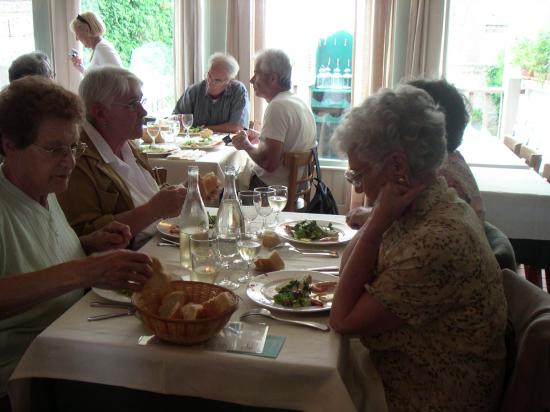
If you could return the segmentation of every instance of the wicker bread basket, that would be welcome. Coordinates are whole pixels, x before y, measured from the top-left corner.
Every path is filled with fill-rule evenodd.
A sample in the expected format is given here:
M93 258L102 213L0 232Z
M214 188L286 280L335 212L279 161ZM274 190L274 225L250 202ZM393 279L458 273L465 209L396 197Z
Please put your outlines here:
M184 290L190 301L194 303L202 303L219 294L225 292L229 292L233 298L233 305L225 311L214 318L209 318L193 320L165 319L151 312L147 309L140 292L135 292L132 297L132 302L136 309L139 317L147 328L162 340L180 344L191 345L206 341L219 333L223 328L237 308L239 297L232 292L222 287L215 285L201 282L185 281L175 281L170 283L170 291L180 290Z

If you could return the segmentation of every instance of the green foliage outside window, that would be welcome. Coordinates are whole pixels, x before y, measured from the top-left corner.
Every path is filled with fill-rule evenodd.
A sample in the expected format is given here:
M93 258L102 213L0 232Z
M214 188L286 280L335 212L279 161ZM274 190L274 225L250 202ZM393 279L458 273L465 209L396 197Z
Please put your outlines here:
M485 77L487 86L496 87L502 87L503 83L502 82L504 67L504 51L500 51L497 56L497 60L495 64L488 66L485 73ZM491 99L496 108L497 114L499 113L500 109L501 99L502 95L498 93L491 94Z
M519 41L515 48L513 50L513 58L512 62L523 70L526 76L533 76L543 81L545 80L548 74L550 61L550 30L548 31L541 31L535 40L525 38Z
M116 0L82 0L80 10L85 11L89 10L100 15L104 22L107 29L105 37L111 42L119 53L125 67L129 66L133 50L145 43L159 41L167 45L171 48L173 43L173 0Z

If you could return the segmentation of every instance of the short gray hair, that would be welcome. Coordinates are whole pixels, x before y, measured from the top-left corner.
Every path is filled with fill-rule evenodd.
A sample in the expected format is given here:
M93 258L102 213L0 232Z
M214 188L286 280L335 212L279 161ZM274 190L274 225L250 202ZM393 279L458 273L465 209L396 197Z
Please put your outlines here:
M128 70L114 66L105 66L87 71L79 86L78 92L84 103L86 110L86 117L88 121L93 121L90 110L92 106L97 103L109 106L115 98L127 95L130 91L132 86L137 85L141 87L143 83L138 77Z
M345 153L354 151L361 160L369 162L376 168L381 168L388 154L395 151L401 151L407 156L412 176L416 177L436 172L446 155L445 130L445 121L444 114L437 110L436 106L431 97L423 90L410 86L399 86L395 91L387 89L380 91L366 100L363 104L351 110L335 131L331 143L339 150Z
M258 53L255 58L257 64L262 74L277 74L280 86L285 90L289 90L291 87L291 82L292 68L289 57L282 50L272 49L266 49Z
M51 66L47 55L40 51L36 51L19 56L13 61L8 70L9 80L10 82L29 75L41 75L49 78L53 75Z
M209 58L207 67L209 72L214 64L219 64L223 65L224 69L228 71L229 80L233 80L237 75L239 71L240 67L236 59L232 55L219 52L212 54Z

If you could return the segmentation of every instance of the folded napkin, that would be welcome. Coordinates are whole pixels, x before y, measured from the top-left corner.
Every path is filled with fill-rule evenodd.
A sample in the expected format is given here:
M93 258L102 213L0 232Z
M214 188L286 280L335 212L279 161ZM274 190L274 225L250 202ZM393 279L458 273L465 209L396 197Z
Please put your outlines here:
M185 160L196 160L200 158L206 154L206 152L202 150L181 150L171 154L167 157L168 159Z

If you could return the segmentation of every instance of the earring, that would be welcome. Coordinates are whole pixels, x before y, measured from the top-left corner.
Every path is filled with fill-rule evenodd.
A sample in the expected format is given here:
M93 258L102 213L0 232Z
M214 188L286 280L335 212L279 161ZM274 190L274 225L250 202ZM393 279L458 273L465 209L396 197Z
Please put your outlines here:
M397 178L397 183L403 185L407 182L406 181L405 178L400 176L400 177Z

